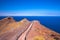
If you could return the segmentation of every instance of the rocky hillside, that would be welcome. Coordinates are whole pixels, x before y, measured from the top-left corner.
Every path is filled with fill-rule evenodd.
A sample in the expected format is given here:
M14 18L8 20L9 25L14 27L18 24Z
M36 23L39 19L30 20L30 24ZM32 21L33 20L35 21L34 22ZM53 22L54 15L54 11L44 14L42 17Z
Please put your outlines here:
M40 25L39 21L35 20L36 21L32 20L34 21L29 21L25 18L22 20L18 22L16 21L11 17L6 17L8 18L5 18L1 20L0 21L0 40L60 40L60 34L48 28L47 28L41 24Z

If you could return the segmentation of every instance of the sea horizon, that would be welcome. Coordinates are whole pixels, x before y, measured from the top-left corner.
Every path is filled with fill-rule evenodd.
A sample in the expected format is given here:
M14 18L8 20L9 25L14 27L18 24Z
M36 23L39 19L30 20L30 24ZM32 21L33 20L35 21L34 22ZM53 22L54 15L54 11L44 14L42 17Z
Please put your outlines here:
M25 18L30 21L37 20L43 25L48 28L57 32L60 33L60 16L0 16L0 20L5 18L8 17L13 17L14 20L19 21Z

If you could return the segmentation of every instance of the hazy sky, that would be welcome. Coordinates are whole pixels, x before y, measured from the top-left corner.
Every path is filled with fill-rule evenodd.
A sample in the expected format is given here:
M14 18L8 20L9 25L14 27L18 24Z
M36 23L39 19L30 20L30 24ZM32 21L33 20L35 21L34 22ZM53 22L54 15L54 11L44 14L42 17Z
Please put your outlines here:
M0 0L0 16L8 16L6 15L11 16L60 16L60 0Z

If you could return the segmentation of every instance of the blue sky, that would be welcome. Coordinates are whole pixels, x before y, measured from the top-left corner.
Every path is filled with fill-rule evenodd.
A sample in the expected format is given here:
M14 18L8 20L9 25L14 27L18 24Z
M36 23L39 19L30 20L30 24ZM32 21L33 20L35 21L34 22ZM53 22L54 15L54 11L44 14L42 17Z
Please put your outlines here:
M0 16L8 16L6 15L11 16L60 16L60 0L0 0Z

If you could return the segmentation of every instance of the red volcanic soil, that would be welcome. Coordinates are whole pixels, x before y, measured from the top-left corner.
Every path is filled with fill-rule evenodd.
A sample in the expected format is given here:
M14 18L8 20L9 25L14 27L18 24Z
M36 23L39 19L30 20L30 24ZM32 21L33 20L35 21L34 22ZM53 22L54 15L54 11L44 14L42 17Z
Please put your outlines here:
M13 22L8 22L8 24L5 25L3 23L2 26L0 26L0 27L2 27L2 29L0 29L0 40L17 40L19 36L21 35L28 27L30 25L30 22L27 19L24 19L18 22L13 21ZM4 20L0 20L5 22L5 19ZM6 18L7 19L7 18ZM6 21L7 22L7 21ZM4 26L3 25L4 25Z
M28 33L26 37L26 40L60 40L60 34L57 33L49 29L42 25L37 21L34 21L32 27Z
M41 24L40 25L39 21L34 20L36 21L29 21L26 19L20 20L22 21L16 22L12 17L8 17L6 18L5 18L1 20L0 21L0 40L60 40L60 34L48 28L47 28Z

